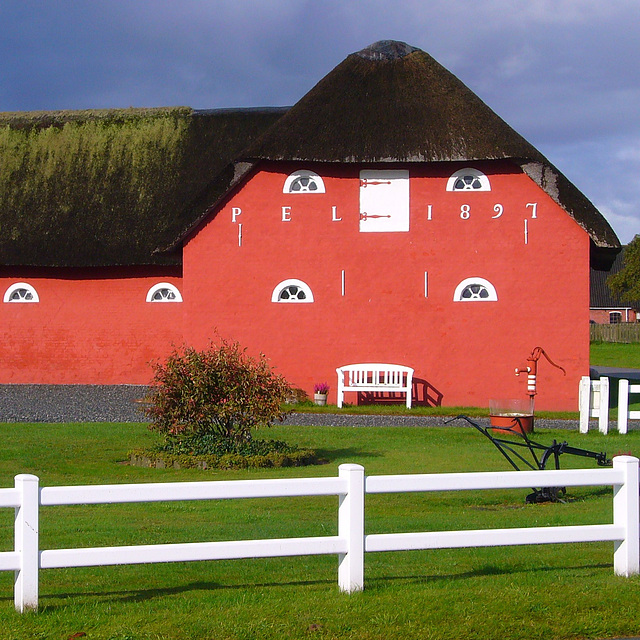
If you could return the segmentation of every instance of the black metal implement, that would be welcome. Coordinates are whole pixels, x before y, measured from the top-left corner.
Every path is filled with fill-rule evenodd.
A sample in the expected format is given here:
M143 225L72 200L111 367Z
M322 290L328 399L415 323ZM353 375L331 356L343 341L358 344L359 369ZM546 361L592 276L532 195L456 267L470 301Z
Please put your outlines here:
M555 469L560 469L560 455L567 454L596 459L598 466L610 466L612 463L605 452L595 452L570 446L567 442L558 442L554 439L552 444L547 446L531 440L523 428L519 417L515 416L513 427L500 427L501 432L508 431L520 440L513 440L495 436L490 431L490 427L483 427L466 416L460 414L446 423L459 419L463 419L489 439L515 470L521 470L518 464L522 464L532 470L544 470L551 458L554 462ZM526 503L535 503L553 501L561 501L561 496L567 492L564 487L547 487L539 489L532 488L533 492L526 497ZM525 457L527 452L531 457L531 461ZM525 455L519 453L524 449Z

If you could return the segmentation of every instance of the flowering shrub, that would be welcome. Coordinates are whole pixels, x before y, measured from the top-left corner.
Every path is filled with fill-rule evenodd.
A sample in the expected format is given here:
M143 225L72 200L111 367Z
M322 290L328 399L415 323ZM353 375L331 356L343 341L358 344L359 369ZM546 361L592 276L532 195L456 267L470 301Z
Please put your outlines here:
M256 359L249 357L238 343L221 340L219 345L212 344L200 352L188 346L174 351L165 362L154 365L154 376L145 414L152 420L149 428L162 434L166 441L191 440L209 436L241 442L251 440L251 429L269 426L276 419L282 420L285 415L282 406L290 392L290 387L284 378L272 371L264 354Z
M314 393L319 394L328 394L329 390L330 387L329 387L328 383L324 382L322 383L316 383L314 386Z

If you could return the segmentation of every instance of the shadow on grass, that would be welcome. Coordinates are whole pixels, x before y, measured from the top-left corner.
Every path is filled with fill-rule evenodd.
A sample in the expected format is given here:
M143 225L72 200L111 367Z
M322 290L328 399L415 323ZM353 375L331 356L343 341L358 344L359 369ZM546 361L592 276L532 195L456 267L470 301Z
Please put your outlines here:
M46 601L92 597L98 601L113 600L120 602L142 602L164 597L203 591L228 591L250 589L263 589L296 588L314 586L337 587L337 575L336 578L330 578L311 580L255 582L243 584L222 584L215 582L198 581L172 587L141 589L127 589L107 591L82 591L40 595L40 611L56 611L68 607L72 602L66 603L46 604ZM598 563L558 568L546 566L534 567L515 567L505 568L490 563L472 570L455 574L415 574L365 578L365 590L382 589L386 586L396 584L405 584L410 585L465 580L487 576L502 576L528 573L532 574L565 571L591 571L597 569L611 569L611 563ZM9 597L0 597L0 601L14 601Z
M56 611L72 605L75 598L93 598L97 601L104 601L109 600L123 603L142 602L164 597L192 593L200 591L218 591L290 587L294 588L318 585L331 585L336 583L334 579L319 579L315 580L258 582L242 584L222 584L214 582L193 582L172 587L141 589L128 588L119 590L103 591L89 591L67 592L51 594L39 594L39 612ZM46 604L47 601L64 600L66 599L70 601L53 604ZM0 601L13 602L13 597L0 597Z
M492 564L485 565L472 570L455 574L415 575L376 577L367 579L365 584L371 587L381 587L387 584L394 583L419 584L437 581L451 581L464 580L486 576L499 576L529 573L534 574L550 572L573 571L590 571L596 569L605 569L613 567L610 563L599 563L586 565L555 567L544 566L536 567L502 567Z
M344 461L345 459L351 461L352 458L372 458L381 457L382 454L375 452L363 451L357 448L349 447L350 448L334 449L314 448L318 458L329 462Z

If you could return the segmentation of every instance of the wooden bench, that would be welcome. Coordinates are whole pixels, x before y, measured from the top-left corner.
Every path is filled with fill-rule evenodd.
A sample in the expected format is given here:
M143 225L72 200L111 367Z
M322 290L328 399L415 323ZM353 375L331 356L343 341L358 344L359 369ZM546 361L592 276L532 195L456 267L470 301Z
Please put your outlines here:
M337 405L340 409L343 405L345 391L364 392L398 392L406 394L406 407L411 409L412 397L412 381L414 369L400 365L376 363L365 363L341 366L336 369L338 377L337 398Z

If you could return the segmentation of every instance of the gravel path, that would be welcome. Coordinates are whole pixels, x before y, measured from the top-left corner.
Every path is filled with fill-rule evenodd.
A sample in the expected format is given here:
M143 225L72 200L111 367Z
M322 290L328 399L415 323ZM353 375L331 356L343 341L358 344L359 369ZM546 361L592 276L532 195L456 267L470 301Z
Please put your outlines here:
M139 385L0 385L0 422L140 422L145 420L139 400L145 396L148 387ZM435 416L350 415L345 413L335 414L311 414L297 413L287 418L286 424L317 426L352 426L356 427L377 426L443 426L451 418ZM538 419L535 423L536 429L555 428L578 430L578 420L546 420ZM449 426L465 426L465 421L453 421ZM478 418L477 423L488 425L488 419ZM591 429L597 429L597 422L592 420ZM630 428L640 428L640 424L631 423ZM616 423L610 423L610 430L616 430Z
M146 420L137 401L144 397L148 387L137 385L21 385L0 385L0 421L5 422L138 422Z
M322 414L308 414L301 413L291 415L285 420L285 424L292 424L306 426L351 426L355 427L378 426L469 426L464 420L457 420L450 422L452 417L438 416L409 416L375 415ZM577 420L540 420L535 421L535 428L573 429L578 430L579 424ZM473 420L482 426L489 426L489 418L473 418ZM597 421L593 421L591 426L597 428Z

